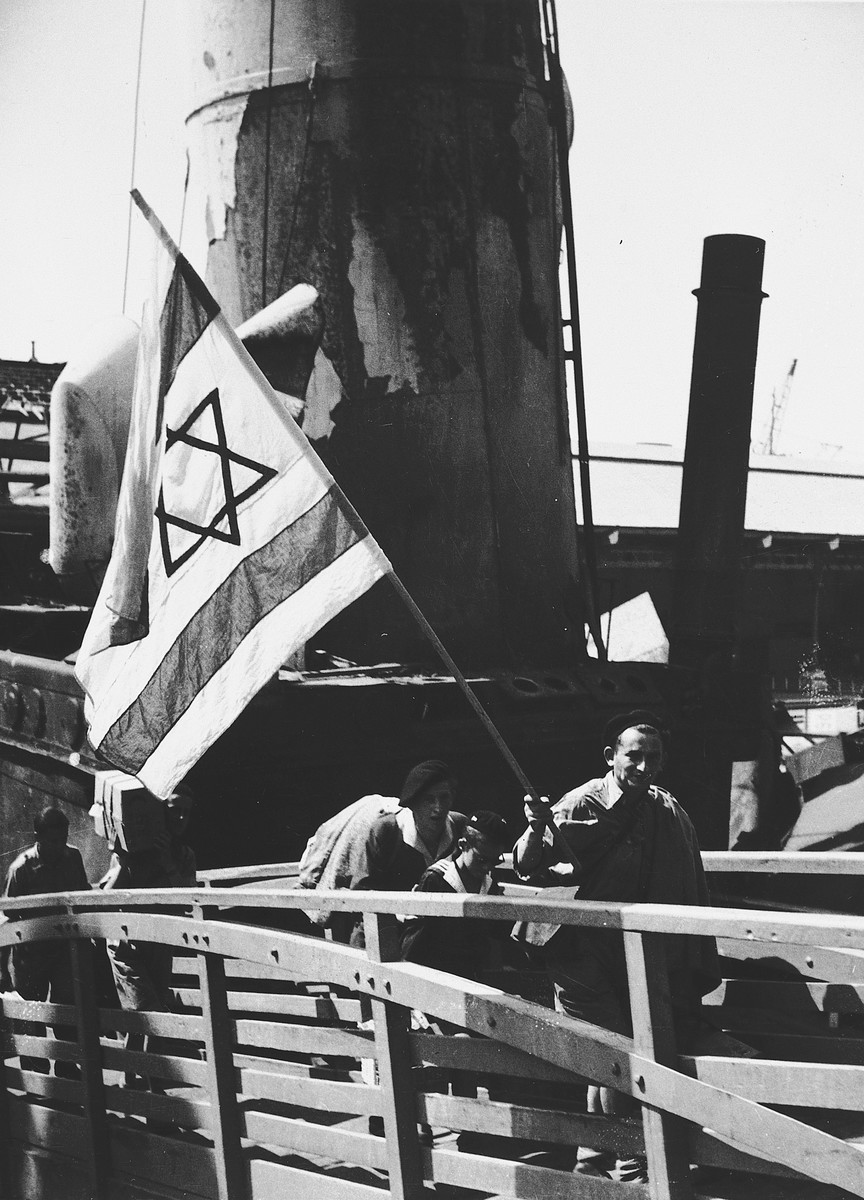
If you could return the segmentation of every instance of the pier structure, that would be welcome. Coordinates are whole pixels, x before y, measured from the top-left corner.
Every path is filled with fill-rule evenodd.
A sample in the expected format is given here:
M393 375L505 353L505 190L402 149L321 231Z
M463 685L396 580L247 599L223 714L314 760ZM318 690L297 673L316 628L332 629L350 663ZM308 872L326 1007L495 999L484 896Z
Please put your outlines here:
M56 1200L256 1199L287 1194L321 1200L415 1199L424 1195L605 1200L628 1194L669 1200L703 1196L822 1199L864 1194L862 984L864 917L749 908L558 902L516 885L497 898L297 890L295 863L217 872L195 889L50 895L5 901L0 943L67 941L74 965L75 1005L59 1006L2 996L4 1084L0 1097L3 1196ZM568 922L623 932L634 1030L631 1038L557 1014L549 1004L542 973L515 970L482 984L397 959L396 915ZM123 1012L101 998L95 965L102 939L152 940L173 948L180 1012ZM679 1055L674 1044L664 948L670 934L717 936L726 977L707 1002L713 1028L695 1054ZM856 883L864 874L864 854L731 854L719 852L704 856L715 885L739 897L768 874L845 874ZM572 1173L579 1144L647 1157L649 1184L631 1185ZM366 928L365 951L314 934L303 911L361 910ZM641 1101L641 1117L613 1119L586 1114L583 1101L586 1079L624 1091ZM123 1045L125 1032L149 1039L142 1050Z

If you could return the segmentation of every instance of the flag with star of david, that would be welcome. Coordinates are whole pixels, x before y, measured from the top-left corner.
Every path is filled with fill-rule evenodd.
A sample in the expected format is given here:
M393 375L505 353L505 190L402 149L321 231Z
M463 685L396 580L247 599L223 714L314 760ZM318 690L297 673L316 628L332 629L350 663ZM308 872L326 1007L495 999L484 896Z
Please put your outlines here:
M155 794L165 797L297 647L392 568L300 430L235 335L212 296L143 202L137 201L162 240L163 278L159 301L144 309L134 403L111 560L75 666L85 690L90 742L108 761L137 778Z

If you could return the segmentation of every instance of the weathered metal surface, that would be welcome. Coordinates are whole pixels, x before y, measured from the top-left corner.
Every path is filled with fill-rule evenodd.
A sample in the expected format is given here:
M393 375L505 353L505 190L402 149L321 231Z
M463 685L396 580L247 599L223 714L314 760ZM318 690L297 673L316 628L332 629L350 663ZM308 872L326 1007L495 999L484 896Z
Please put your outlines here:
M4 874L16 851L33 843L33 819L47 804L61 807L70 821L70 841L81 849L88 875L94 880L99 878L108 864L108 845L94 836L88 811L93 798L92 773L98 766L87 743L83 707L83 693L67 663L0 651L0 844L0 876Z
M87 741L83 707L83 692L69 663L0 651L0 742L57 758L74 767L95 768L96 761Z
M328 319L324 345L346 388L324 456L442 638L464 667L568 664L574 660L582 629L573 580L576 560L557 295L560 226L537 8L528 0L403 3L294 0L276 10L270 90L269 5L230 2L208 5L201 37L202 104L189 119L194 194L203 174L213 237L208 260L209 280L233 321L240 320L297 278L311 281L324 298ZM327 646L355 661L427 661L430 653L396 598L382 586L329 629Z

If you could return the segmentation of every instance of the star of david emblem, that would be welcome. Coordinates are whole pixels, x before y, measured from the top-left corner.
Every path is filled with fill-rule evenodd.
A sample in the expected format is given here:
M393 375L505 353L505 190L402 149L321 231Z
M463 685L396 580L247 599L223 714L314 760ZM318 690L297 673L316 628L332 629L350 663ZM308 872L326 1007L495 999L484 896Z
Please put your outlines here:
M219 461L217 469L221 495L215 511L207 515L207 524L200 524L181 512L168 512L162 482L155 514L158 521L165 573L170 578L209 538L238 546L241 542L237 509L277 474L276 469L257 462L230 449L227 444L219 391L216 387L201 402L177 430L166 427L165 456L179 443L197 452L215 455ZM202 433L209 417L216 434L208 440ZM184 537L178 546L177 530L192 535L192 541ZM237 491L235 476L244 478L245 485ZM201 433L194 432L196 424L202 426Z

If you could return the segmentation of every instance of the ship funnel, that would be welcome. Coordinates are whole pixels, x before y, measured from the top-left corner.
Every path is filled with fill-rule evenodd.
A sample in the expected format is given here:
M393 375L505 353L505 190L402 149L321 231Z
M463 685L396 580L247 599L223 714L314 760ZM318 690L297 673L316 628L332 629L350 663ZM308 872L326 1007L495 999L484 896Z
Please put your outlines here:
M197 104L187 119L190 169L187 227L208 232L206 277L225 312L240 321L289 280L308 279L320 292L328 313L323 349L342 386L322 455L429 621L462 667L488 671L574 665L583 649L583 616L578 602L575 510L558 283L561 230L559 185L541 26L535 0L491 4L486 0L382 0L371 5L349 0L286 0L274 10L267 0L212 0L194 9L200 23L190 67L196 80ZM437 668L437 657L396 594L379 588L351 606L317 636L320 649L360 664L396 661Z

